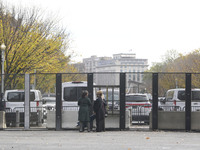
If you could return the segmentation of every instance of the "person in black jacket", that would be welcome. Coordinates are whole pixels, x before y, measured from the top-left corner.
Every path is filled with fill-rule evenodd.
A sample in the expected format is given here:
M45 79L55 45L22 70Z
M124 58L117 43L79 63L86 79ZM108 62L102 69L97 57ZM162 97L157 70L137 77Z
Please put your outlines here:
M100 132L105 131L105 105L106 105L102 98L102 93L103 95L102 91L98 91L97 94L97 98L95 102L94 100L94 104L93 108L94 112L96 115L96 132Z

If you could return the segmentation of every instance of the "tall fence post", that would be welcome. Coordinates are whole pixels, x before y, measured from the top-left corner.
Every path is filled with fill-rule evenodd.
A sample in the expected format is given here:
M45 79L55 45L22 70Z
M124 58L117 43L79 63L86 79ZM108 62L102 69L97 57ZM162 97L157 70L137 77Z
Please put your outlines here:
M93 73L88 73L87 76L87 82L88 80L87 84L87 88L89 93L88 97L90 98L91 102L93 102Z
M152 86L153 86L152 89L153 89L152 92L153 97L152 110L152 130L157 130L158 128L158 73L153 73L153 78L152 83L153 81Z
M57 73L56 76L56 130L61 130L62 128L62 75L61 73Z
M25 95L24 110L24 129L27 130L30 128L30 76L29 74L25 74Z
M126 89L125 91L126 85L126 74L124 73L120 73L120 130L124 130L125 128L125 122L126 124L125 115L126 110L125 107L125 95Z
M191 73L186 73L186 84L185 82L186 86L186 91L185 89L186 93L185 91L186 96L185 105L185 129L186 131L190 131L191 129Z
M92 105L94 100L93 99L94 95L93 94L93 73L88 73L87 76L87 89L89 94L88 97L90 98ZM90 109L90 113L89 111L90 115L92 115L93 111L93 106L92 108L93 104ZM90 125L91 131L93 127L93 122L91 120Z

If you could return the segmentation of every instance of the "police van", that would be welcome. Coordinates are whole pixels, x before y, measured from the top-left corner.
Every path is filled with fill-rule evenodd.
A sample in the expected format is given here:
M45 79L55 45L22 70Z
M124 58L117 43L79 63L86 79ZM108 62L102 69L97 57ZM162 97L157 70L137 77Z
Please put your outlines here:
M178 88L176 89L169 89L166 93L165 97L161 99L160 98L159 104L159 108L160 110L173 111L173 110L178 111L185 111L185 102L186 98L185 89L183 88ZM200 89L194 88L195 89L191 89L191 110L194 111L200 111Z

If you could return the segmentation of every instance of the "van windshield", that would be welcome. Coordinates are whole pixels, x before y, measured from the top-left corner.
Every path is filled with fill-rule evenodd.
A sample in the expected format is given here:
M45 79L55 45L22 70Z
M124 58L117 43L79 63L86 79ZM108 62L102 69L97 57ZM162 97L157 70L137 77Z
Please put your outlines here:
M7 96L7 100L10 102L24 102L25 98L25 96L24 92L8 92ZM34 101L35 100L35 96L34 92L30 92L30 101Z
M87 90L87 87L65 87L64 89L64 93L63 97L64 95L63 99L66 101L79 101L77 100L81 97L82 93L83 90Z
M191 97L192 101L200 101L200 91L193 91L191 92L192 98ZM179 91L178 94L178 99L182 101L185 101L186 97L185 95L185 91Z

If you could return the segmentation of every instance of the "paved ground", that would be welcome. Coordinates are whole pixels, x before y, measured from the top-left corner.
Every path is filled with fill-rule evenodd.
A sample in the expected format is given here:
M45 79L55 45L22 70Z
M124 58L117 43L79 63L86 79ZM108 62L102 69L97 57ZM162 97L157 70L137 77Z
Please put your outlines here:
M72 130L54 131L53 130L47 131L11 131L0 131L0 150L61 150L120 150L200 150L200 132L183 132L161 131L155 131L157 132L149 131L113 131L99 132L101 133L95 132L89 132L80 133L76 130Z

